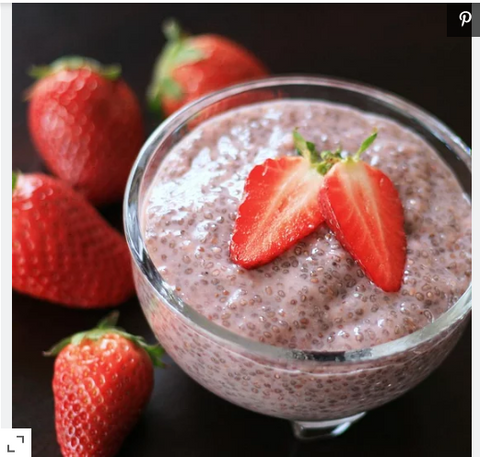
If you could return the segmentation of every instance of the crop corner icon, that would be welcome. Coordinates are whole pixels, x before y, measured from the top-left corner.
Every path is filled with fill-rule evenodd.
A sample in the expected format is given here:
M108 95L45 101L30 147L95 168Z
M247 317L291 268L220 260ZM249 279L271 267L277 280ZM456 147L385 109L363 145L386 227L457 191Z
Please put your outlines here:
M447 29L447 37L472 37L472 29L473 17L472 4L457 3L453 4L448 3L447 6L447 15L446 19Z
M2 428L0 431L0 457L31 457L32 453L31 428Z

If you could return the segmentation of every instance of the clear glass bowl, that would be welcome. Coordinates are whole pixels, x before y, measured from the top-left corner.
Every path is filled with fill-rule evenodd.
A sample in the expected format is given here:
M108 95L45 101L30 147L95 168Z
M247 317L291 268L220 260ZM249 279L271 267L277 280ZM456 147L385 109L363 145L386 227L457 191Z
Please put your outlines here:
M150 137L142 149L130 175L124 205L124 219L126 235L133 260L135 281L140 302L150 325L161 344L184 371L206 388L228 401L256 412L291 420L296 437L303 438L336 436L344 431L367 411L393 400L419 383L443 361L460 337L471 311L471 287L466 291L456 304L432 323L420 330L391 342L359 350L335 353L294 350L269 345L244 338L210 321L181 300L164 281L152 262L145 247L139 224L143 199L161 161L176 144L196 126L214 115L241 106L273 99L300 99L323 100L345 104L390 118L413 130L427 141L449 165L461 182L467 195L471 192L471 162L469 149L454 133L433 116L401 98L371 87L336 79L315 77L276 77L235 86L207 96L187 106L163 122Z

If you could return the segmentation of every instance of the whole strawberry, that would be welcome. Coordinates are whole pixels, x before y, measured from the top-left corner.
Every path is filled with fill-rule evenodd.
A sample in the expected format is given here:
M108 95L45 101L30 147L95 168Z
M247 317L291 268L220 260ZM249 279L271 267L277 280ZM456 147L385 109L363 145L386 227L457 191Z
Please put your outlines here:
M153 365L162 366L161 359L164 350L159 346L148 346L141 337L135 337L115 327L119 314L116 311L98 324L97 328L86 332L79 333L62 341L45 355L57 355L54 368L53 385L57 439L64 457L111 457L117 453L126 437L137 421L151 395L153 387Z
M120 70L118 66L102 67L98 62L80 57L66 57L53 62L50 66L33 68L31 74L40 80L29 91L30 106L28 115L30 134L37 149L52 172L83 194L96 205L112 202L122 198L130 169L141 147L144 137L143 123L139 104L137 98L129 87L120 77Z
M106 222L84 197L73 190L66 184L52 177L41 174L13 174L12 216L12 287L16 290L45 300L78 308L96 308L116 305L124 301L132 294L134 289L129 252L124 238Z
M156 63L152 81L148 90L148 97L151 107L167 116L186 104L206 94L238 83L263 77L269 74L266 67L250 52L238 44L224 37L216 35L202 35L190 37L183 33L177 23L170 21L163 28L168 41Z

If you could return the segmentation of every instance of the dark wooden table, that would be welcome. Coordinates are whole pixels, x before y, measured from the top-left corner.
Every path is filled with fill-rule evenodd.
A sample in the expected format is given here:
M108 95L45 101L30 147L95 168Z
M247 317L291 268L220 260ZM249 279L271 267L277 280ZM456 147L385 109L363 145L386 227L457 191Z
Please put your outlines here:
M358 80L395 92L434 113L470 144L471 138L471 40L466 38L446 38L446 5L249 5L15 4L13 10L13 166L26 172L44 169L29 140L22 94L31 82L25 72L31 63L47 63L64 54L88 55L106 63L122 63L124 77L133 87L145 107L144 96L154 60L164 42L160 27L165 18L175 16L192 32L214 32L227 35L252 49L269 67L273 73L305 73L331 75ZM294 440L288 422L252 413L221 400L192 381L171 360L168 369L157 372L153 397L138 425L127 440L120 455L140 457L161 456L176 457L273 456L277 457L336 456L402 457L406 456L461 457L471 455L471 341L469 329L443 365L417 388L390 404L370 413L342 437L332 441L302 444ZM66 335L91 327L105 312L71 310L13 293L13 427L33 427L33 456L60 457L55 437L51 383L53 361L42 357L41 352ZM135 298L121 307L121 324L132 331L154 340ZM121 228L121 207L118 203L101 211L115 225ZM157 124L145 111L149 132Z

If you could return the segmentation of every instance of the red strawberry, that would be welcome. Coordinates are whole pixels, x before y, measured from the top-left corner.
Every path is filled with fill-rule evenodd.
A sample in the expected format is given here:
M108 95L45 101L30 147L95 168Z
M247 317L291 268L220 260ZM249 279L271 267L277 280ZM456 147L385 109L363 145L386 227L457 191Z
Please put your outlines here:
M358 152L354 156L337 162L326 175L320 194L320 201L326 221L338 240L360 265L370 279L379 287L388 293L400 290L406 258L406 239L404 231L404 219L402 205L397 191L390 179L381 171L361 161L359 156L375 139L376 133L365 141Z
M13 183L12 212L12 285L15 290L43 299L73 307L84 308L94 308L116 305L127 299L134 291L129 252L124 238L108 224L100 215L83 197L61 181L42 174L14 174Z
M55 421L57 437L63 457L113 457L118 452L125 438L134 426L151 395L153 387L153 365L161 366L161 356L164 350L159 346L147 346L142 337L135 337L118 328L114 327L118 318L118 313L114 312L99 324L97 328L87 332L83 332L63 340L45 355L58 355L55 362L53 385L55 408Z
M137 98L126 83L120 79L120 67L101 67L98 62L80 57L68 57L56 61L48 67L37 67L32 70L32 74L40 79L29 92L29 127L31 136L36 147L51 171L83 194L95 204L108 203L122 198L130 169L141 147L144 137L143 125L140 108Z
M313 232L324 219L318 200L318 195L324 179L318 170L318 155L312 143L307 143L298 133L294 132L295 143L298 151L301 155L296 157L288 156L275 159L267 159L264 163L253 168L246 181L244 191L244 199L238 210L230 246L230 255L233 262L245 268L250 269L268 263L288 249L301 239Z
M157 110L161 109L167 117L182 106L200 97L216 90L242 82L267 76L268 72L264 65L252 54L240 45L224 37L216 35L204 35L189 37L182 33L178 25L173 20L165 25L164 30L168 42L155 64L153 79L148 90L148 98L152 107Z

